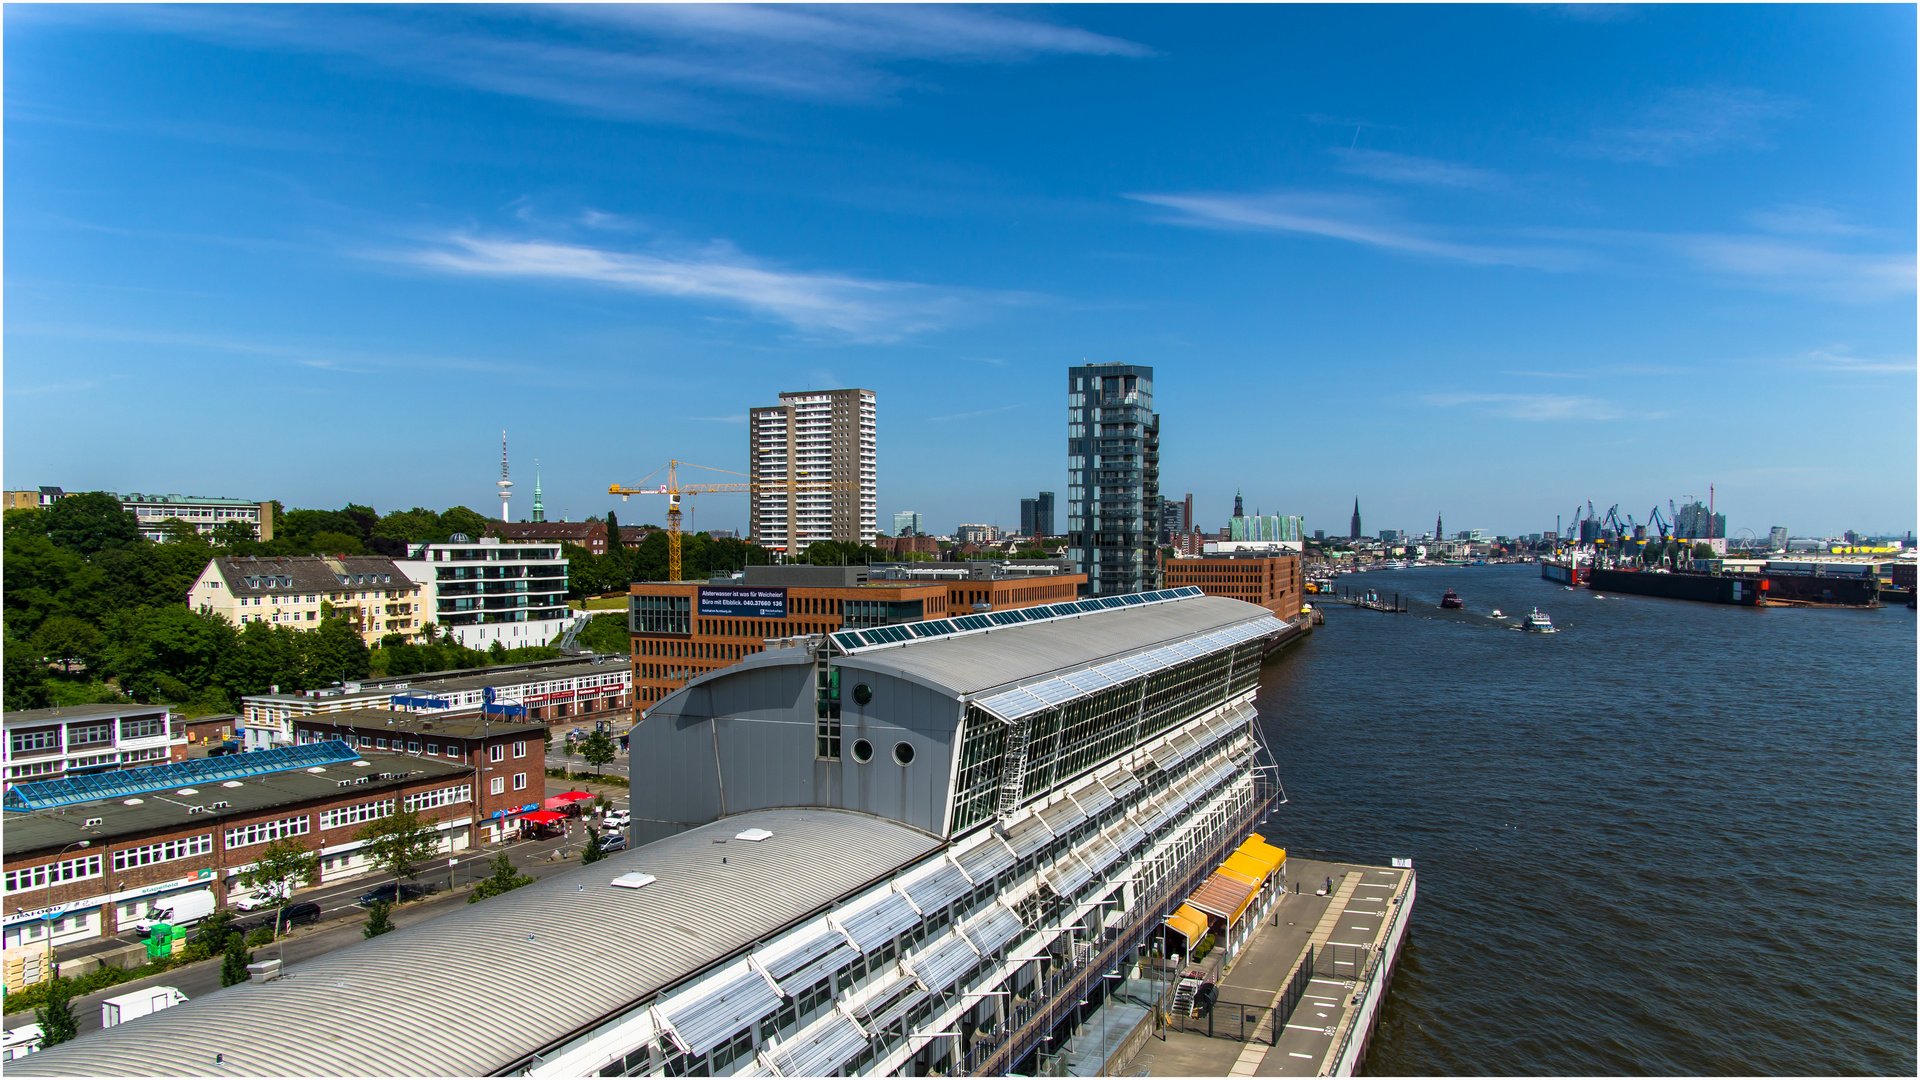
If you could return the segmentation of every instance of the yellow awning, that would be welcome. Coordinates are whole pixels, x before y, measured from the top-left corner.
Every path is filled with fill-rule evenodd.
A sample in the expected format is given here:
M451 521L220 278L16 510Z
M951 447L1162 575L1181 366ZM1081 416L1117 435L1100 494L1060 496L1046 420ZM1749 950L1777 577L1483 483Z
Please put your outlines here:
M1238 850L1242 853L1270 862L1277 868L1282 868L1286 865L1287 854L1285 850L1266 843L1261 837L1255 834L1242 844Z
M1206 915L1184 904L1165 920L1166 925L1185 936L1190 947L1206 935L1208 928L1208 920Z
M1273 864L1244 852L1236 851L1223 863L1221 868L1250 878L1257 882L1263 882L1270 877L1276 868Z

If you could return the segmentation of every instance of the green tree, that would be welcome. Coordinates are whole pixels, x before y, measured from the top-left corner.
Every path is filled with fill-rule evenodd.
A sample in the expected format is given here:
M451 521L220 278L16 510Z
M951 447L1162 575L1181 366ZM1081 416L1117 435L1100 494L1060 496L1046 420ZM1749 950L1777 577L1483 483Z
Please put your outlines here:
M224 953L221 968L220 979L222 988L249 981L247 965L252 963L252 954L247 949L241 934L230 934Z
M56 614L47 619L35 630L31 642L39 654L50 659L79 658L91 672L99 666L104 638L99 630L88 621L69 614Z
M210 540L214 546L231 549L242 549L256 541L257 535L255 526L247 522L236 520L228 520L216 524L210 535Z
M606 517L606 553L611 556L620 554L625 549L616 512L609 511Z
M605 731L595 729L584 741L579 752L587 763L594 766L597 774L604 765L612 761L615 756L615 745Z
M302 675L308 687L324 687L335 681L362 678L368 674L370 662L369 651L359 633L338 618L323 618L318 627L309 633L316 635L305 642L306 654Z
M139 543L141 539L136 516L111 495L103 492L70 494L43 510L46 534L54 544L83 555L89 555L108 548Z
M170 517L159 524L167 543L197 544L203 547L207 546L205 541L194 524L176 517Z
M308 545L310 552L324 554L357 555L364 553L364 546L360 538L348 534L332 531L322 531L311 536Z
M21 710L47 707L48 696L44 653L8 633L0 645L4 658L4 703L7 710Z
M70 1041L78 1035L78 1023L73 1011L71 1000L73 989L71 981L55 975L48 986L44 1004L35 1009L35 1019L42 1031L40 1046L44 1048Z
M310 886L317 884L321 857L290 838L283 838L270 843L255 858L253 865L239 875L241 886L260 895L276 905L272 935L276 938L281 934L283 912L295 888L302 882Z
M421 871L423 863L439 851L440 836L433 824L425 820L415 811L402 811L372 822L355 832L355 839L363 843L363 852L371 863L382 870L409 881L414 880Z
M369 918L362 931L364 938L373 938L389 932L394 929L390 916L393 905L389 902L379 900L370 907Z
M439 515L437 539L444 540L449 538L455 533L463 534L472 539L477 539L486 534L489 521L484 516L464 506L454 506Z
M1712 559L1716 554L1713 548L1707 543L1701 542L1694 545L1692 551L1693 557L1697 559Z
M493 871L488 877L477 882L468 899L468 903L475 903L483 899L510 891L533 883L534 879L517 871L506 853L502 852L489 863Z
M602 847L599 829L589 825L587 829L588 838L586 846L582 852L581 860L583 866L600 860L606 856Z

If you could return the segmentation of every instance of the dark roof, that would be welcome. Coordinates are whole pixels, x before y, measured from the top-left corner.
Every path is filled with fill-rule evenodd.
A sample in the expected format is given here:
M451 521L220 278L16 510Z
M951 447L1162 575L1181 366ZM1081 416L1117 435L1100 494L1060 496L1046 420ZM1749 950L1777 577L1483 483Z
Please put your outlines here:
M470 778L472 767L410 756L371 752L354 762L318 767L325 772L295 769L198 786L190 797L174 791L133 796L133 806L118 798L42 811L5 813L3 838L8 858L65 846L83 838L99 842L176 829L188 824L204 822L210 826L272 807L384 791L421 780ZM384 773L399 775L342 788L340 780ZM190 813L189 806L229 801L227 808ZM92 818L102 818L102 824L89 828L83 823Z
M389 558L382 556L292 556L270 557L221 557L212 560L229 590L236 595L309 593L346 588L377 588L410 587L414 584ZM341 577L356 578L365 575L380 575L392 579L375 582L342 582Z
M97 718L111 718L130 714L165 713L171 708L166 705L145 705L134 703L120 704L96 704L13 711L4 713L4 723L9 726L61 722Z
M431 736L435 735L462 738L490 737L525 731L543 731L546 724L496 716L488 717L471 713L449 716L436 716L381 709L359 709L294 717L293 722L311 729L326 729L350 727L367 730L386 730Z
M549 540L556 539L586 539L598 532L604 535L604 524L597 522L493 522L488 525L487 532L508 539L522 540L529 539Z

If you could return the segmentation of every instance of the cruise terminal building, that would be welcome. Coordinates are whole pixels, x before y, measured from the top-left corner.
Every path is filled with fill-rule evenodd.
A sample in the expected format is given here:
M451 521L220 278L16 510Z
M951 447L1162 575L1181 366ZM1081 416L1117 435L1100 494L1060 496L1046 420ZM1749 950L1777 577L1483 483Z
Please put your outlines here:
M651 708L633 734L635 849L297 965L276 981L240 985L9 1063L15 1075L731 1075L1000 1074L1033 1068L1035 1055L1114 970L1131 963L1185 896L1236 848L1270 801L1253 761L1260 744L1252 705L1264 651L1294 629L1260 607L1184 588L834 633L763 652L694 680Z

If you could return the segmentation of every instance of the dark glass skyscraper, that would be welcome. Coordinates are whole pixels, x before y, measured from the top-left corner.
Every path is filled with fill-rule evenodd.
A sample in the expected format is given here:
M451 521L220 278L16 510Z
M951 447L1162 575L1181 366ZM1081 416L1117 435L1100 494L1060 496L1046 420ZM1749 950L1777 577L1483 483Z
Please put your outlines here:
M1088 578L1088 593L1101 596L1143 591L1154 586L1160 505L1159 464L1159 418L1152 408L1152 367L1108 364L1069 367L1069 484L1067 528L1069 557Z

